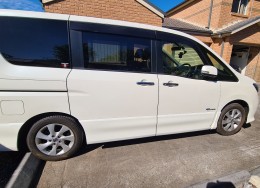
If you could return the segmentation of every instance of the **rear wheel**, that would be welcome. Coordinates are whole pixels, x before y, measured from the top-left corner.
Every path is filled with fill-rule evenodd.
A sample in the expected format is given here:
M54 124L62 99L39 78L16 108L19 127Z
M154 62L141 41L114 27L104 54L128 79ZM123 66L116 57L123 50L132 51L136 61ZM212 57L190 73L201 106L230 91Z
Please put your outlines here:
M82 144L83 140L83 132L76 121L74 119L64 116L51 116L42 119L36 122L32 127L29 132L27 136L27 144L31 152L37 157L44 160L53 161L63 160L68 158L74 155L78 151Z
M239 131L245 122L246 116L246 112L244 108L240 104L236 103L231 103L233 104L230 104L223 109L219 118L217 128L217 132L222 135L232 135L238 132L240 132Z

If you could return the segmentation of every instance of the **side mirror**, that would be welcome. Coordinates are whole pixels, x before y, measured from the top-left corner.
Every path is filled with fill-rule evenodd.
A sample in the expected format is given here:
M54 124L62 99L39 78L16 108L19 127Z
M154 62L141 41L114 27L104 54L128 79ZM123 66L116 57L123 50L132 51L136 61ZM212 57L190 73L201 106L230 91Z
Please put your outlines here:
M204 65L201 70L201 74L206 77L214 78L217 77L218 73L217 67L216 69L214 66L206 65Z

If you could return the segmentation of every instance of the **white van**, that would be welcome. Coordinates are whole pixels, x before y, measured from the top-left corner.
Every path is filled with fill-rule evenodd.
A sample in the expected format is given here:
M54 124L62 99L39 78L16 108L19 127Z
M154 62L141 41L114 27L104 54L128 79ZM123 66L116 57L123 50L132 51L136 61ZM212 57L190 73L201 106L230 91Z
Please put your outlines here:
M0 150L17 150L27 148L36 156L44 160L60 160L68 158L75 154L84 143L89 144L145 137L213 129L223 135L231 135L237 133L245 123L252 122L258 105L257 85L253 80L238 73L206 45L193 37L184 33L160 27L127 22L69 15L20 11L0 10Z

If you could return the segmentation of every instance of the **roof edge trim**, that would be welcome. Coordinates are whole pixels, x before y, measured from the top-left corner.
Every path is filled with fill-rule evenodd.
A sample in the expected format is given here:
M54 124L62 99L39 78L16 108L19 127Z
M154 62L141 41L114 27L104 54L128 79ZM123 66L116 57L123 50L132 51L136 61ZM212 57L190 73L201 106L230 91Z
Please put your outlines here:
M151 11L158 15L159 17L164 18L164 14L155 8L145 1L143 0L136 0L137 2L144 6Z
M260 22L260 18L256 20L255 21L245 25L231 32L231 34L234 34L244 29L246 29L246 28L251 26L255 24Z
M56 0L41 0L43 4L44 4L51 2Z

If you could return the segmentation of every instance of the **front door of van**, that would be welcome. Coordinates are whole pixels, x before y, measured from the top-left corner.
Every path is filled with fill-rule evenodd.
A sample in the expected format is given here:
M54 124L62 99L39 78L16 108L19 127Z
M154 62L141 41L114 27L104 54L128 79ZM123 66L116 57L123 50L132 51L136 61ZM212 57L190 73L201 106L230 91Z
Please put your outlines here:
M202 57L202 55L194 42L184 38L180 38L176 36L172 42L160 42L159 59L159 72L158 76L159 80L159 97L158 116L157 135L195 131L209 129L214 120L215 115L217 111L220 94L220 83L215 81L205 80L201 74L201 69L205 62Z
M86 133L87 143L95 143L127 139L150 136L154 136L156 132L158 96L158 79L156 74L152 74L151 39L140 38L118 35L86 32L82 32L84 62L84 66L80 69L73 69L68 78L68 88L70 107L72 115L79 119Z

